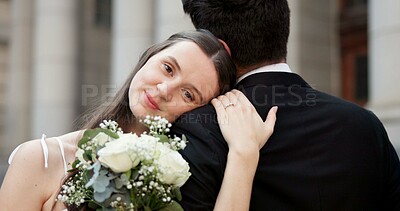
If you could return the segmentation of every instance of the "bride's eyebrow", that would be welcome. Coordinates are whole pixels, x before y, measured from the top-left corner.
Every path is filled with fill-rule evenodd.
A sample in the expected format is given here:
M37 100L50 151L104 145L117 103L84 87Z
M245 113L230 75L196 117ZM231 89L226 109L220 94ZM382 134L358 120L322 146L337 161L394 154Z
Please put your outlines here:
M181 66L180 68L178 61L174 58L176 57L171 56L167 56L168 59L172 61L171 62L175 65L173 66L176 66L177 71L181 72L179 71L181 71Z

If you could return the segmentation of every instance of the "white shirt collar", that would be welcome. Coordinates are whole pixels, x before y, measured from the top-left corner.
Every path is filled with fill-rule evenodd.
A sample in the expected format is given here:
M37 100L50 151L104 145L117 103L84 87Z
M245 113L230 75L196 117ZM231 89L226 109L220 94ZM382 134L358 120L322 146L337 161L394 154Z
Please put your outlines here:
M286 72L290 73L292 72L289 66L285 63L278 63L276 64L268 65L260 67L249 72L243 75L237 79L236 83L237 85L240 81L249 76L257 73L268 72Z

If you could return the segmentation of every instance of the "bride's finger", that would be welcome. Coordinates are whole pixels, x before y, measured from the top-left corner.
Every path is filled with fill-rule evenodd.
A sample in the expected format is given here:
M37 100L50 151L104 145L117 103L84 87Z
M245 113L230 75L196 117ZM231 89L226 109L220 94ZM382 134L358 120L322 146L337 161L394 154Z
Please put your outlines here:
M229 98L225 95L221 95L216 98L221 101L222 104L224 109L226 110L230 110L232 109L228 107L232 107L236 104L232 102L231 102Z
M237 97L238 103L239 101L242 106L248 106L255 109L251 102L248 99L243 93L237 90L232 90L231 92Z
M271 134L273 133L276 120L276 115L278 108L277 106L273 106L269 111L267 117L265 121L265 128L269 133L269 135L273 135Z
M244 94L242 92L236 89L232 89L230 92L234 93L236 96L240 96L237 94Z
M229 102L234 104L234 106L240 105L239 104L238 99L236 95L232 92L231 91L226 93L225 92L225 96L229 99Z
M223 103L221 102L222 101L216 98L215 98L211 100L211 104L213 105L216 110L217 113L223 113L225 110L223 106Z
M217 120L219 124L222 124L226 122L227 120L227 115L223 104L222 101L216 98L214 98L211 102L211 103L214 107L216 111L217 115Z

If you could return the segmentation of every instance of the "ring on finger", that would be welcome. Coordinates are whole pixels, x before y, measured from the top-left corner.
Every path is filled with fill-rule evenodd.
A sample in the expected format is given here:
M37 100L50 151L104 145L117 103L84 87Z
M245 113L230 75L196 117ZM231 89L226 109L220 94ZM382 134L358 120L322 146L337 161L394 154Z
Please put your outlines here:
M229 107L230 106L234 106L234 103L230 103L232 102L229 103L224 106L225 109Z

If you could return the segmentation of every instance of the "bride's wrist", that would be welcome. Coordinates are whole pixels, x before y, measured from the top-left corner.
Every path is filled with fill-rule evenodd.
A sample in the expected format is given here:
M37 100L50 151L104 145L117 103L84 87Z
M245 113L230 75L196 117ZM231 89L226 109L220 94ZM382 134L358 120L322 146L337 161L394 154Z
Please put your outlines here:
M254 163L258 163L259 157L259 151L258 147L257 147L245 146L247 147L235 148L230 148L228 154L228 158L235 157L233 158L237 158L243 161L245 161L245 163L254 162Z

